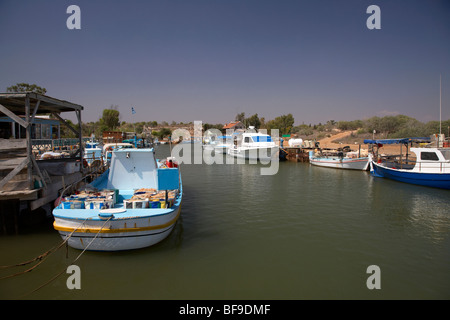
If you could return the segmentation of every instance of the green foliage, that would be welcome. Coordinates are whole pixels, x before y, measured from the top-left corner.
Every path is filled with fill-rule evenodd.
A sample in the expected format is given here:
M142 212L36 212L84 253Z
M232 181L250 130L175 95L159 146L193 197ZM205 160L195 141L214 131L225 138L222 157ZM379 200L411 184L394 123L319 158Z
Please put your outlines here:
M359 129L363 127L363 121L361 120L355 120L351 121L339 121L337 124L337 128L341 130L355 130Z
M296 133L300 135L305 136L313 135L314 133L314 132L313 128L309 125L302 124L302 125L297 126L292 129L292 133Z
M274 129L279 129L279 134L281 135L290 133L293 127L294 123L294 119L291 113L287 115L283 115L275 118L275 119L268 121L266 125L267 129L271 130Z
M165 128L160 129L160 131L156 132L154 131L151 133L160 139L162 139L166 137L171 135L172 131L168 128L167 128L163 127Z
M120 114L118 110L118 106L114 106L112 105L109 110L108 108L103 110L102 119L101 117L99 121L100 123L101 131L112 131L116 128L120 126L120 124L119 120Z
M239 121L242 122L246 129L247 128L250 126L254 126L256 130L257 129L261 128L261 127L264 122L264 118L263 117L261 122L261 120L258 116L258 114L255 114L251 116L246 118L245 116L245 112L244 112L237 114L235 118L235 121Z
M45 95L47 91L45 88L35 85L37 84L20 83L15 84L17 85L13 85L7 88L6 91L9 92L19 92L21 93L26 92L32 92L40 94Z

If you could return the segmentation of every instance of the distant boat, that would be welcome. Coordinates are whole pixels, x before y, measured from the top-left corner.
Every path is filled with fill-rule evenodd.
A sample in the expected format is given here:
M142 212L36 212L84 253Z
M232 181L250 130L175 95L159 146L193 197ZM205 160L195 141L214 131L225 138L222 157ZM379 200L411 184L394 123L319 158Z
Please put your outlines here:
M233 145L228 148L228 154L236 158L240 158L252 160L265 160L265 161L274 159L274 158L279 150L279 146L272 140L271 136L266 134L254 132L246 132L242 133L240 139L236 137Z
M358 152L339 152L334 155L323 155L315 156L314 151L310 151L309 160L312 165L324 167L335 168L340 169L361 170L366 171L369 167L369 157L360 157Z
M219 136L215 142L214 147L215 154L216 153L222 154L226 154L228 153L228 149L233 146L232 140L231 136Z
M98 160L102 161L102 149L99 143L91 141L92 142L86 142L85 148L84 151L84 158L86 159L86 163L90 165L93 161Z
M153 245L165 239L172 231L180 215L182 196L182 186L180 173L178 168L171 159L160 163L154 158L154 149L120 149L113 151L110 168L103 174L89 185L90 188L82 190L76 194L64 197L59 205L53 210L54 222L54 227L72 248L100 251L115 251L137 249Z

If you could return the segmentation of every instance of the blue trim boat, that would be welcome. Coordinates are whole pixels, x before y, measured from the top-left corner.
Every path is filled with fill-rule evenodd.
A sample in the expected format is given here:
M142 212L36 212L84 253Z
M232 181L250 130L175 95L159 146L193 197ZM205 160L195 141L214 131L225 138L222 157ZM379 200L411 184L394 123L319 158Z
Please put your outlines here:
M252 132L250 131L234 137L234 141L233 145L228 148L228 155L238 158L254 160L258 160L267 161L273 160L278 155L279 147L272 139L270 135L262 133Z
M418 147L420 148L409 148L416 156L415 162L412 163L400 161L400 163L392 161L384 161L377 155L370 154L370 171L373 176L387 178L398 181L413 184L437 188L450 189L450 148L440 148ZM377 144L396 143L407 144L413 140L410 139L397 139L395 143L387 140L366 140L365 142Z
M360 157L359 152L349 152L345 153L341 152L334 155L315 155L314 151L310 151L309 160L312 165L332 168L343 169L358 170L367 171L369 167L369 157Z
M67 242L69 246L78 249L101 251L115 251L137 249L153 245L165 239L172 231L180 215L182 198L182 186L179 168L171 162L158 162L154 156L154 149L133 149L119 149L112 152L111 164L108 170L86 188L73 195L65 197L53 211L54 220L54 227Z

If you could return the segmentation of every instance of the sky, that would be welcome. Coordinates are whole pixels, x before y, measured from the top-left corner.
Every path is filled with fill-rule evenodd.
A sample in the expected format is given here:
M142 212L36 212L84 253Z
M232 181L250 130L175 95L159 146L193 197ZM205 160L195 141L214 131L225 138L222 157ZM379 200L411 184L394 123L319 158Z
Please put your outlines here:
M330 120L352 120L389 115L404 114L425 122L442 119L450 119L450 1L446 0L194 0L51 0L0 0L0 92L6 92L6 88L20 82L33 83L46 88L49 96L83 105L82 122L97 121L105 108L118 105L122 121L132 122L149 121L223 123L233 121L238 113L245 112L246 116L257 114L267 121L282 115L293 114L296 125L325 123ZM66 12L69 5L76 5L81 9L80 29L68 30L66 22L72 16ZM380 7L380 29L368 29L366 22L373 14L365 12L371 4Z

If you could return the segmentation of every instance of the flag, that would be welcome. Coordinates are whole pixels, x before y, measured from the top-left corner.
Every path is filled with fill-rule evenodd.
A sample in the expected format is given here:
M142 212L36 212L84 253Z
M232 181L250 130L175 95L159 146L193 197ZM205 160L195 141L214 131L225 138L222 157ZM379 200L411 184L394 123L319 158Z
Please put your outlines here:
M135 114L136 113L134 109L134 107L130 108L132 109L132 114Z

